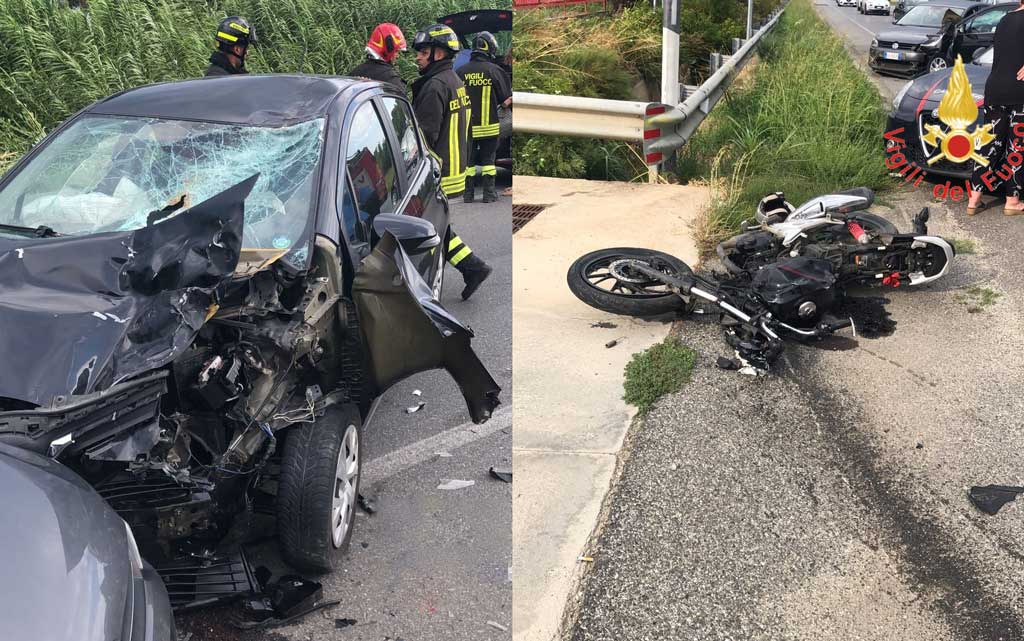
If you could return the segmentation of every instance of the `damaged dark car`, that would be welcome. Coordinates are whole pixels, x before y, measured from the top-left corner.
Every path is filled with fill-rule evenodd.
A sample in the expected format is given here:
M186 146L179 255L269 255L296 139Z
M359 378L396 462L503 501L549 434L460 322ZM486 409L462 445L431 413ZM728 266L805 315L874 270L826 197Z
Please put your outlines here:
M174 607L207 603L254 589L256 583L240 549L227 549L225 538L256 511L275 513L281 556L302 571L329 571L351 539L363 452L361 434L385 389L415 372L446 368L463 392L472 421L485 422L499 402L499 388L470 347L472 332L439 304L449 230L447 202L438 188L439 170L427 151L406 97L376 82L299 76L239 76L162 84L131 90L99 102L70 118L15 165L0 182L0 443L51 458L84 479L130 527L142 558L161 574Z

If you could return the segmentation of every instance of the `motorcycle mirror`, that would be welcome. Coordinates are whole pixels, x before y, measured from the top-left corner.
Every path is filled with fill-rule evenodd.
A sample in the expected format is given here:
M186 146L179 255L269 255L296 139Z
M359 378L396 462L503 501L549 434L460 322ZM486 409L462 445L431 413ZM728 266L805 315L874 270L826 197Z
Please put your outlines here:
M801 205L794 213L789 216L789 220L800 219L807 219L836 214L845 214L866 209L870 206L872 199L862 195L842 194L831 194L814 198Z

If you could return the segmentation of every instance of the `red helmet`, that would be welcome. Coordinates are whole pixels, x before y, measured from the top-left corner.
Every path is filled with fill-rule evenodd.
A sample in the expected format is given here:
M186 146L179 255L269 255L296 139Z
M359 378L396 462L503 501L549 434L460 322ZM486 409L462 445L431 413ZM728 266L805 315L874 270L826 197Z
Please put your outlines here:
M387 62L391 62L397 57L399 53L407 50L406 40L403 33L397 25L390 23L381 23L374 29L366 46L367 51Z

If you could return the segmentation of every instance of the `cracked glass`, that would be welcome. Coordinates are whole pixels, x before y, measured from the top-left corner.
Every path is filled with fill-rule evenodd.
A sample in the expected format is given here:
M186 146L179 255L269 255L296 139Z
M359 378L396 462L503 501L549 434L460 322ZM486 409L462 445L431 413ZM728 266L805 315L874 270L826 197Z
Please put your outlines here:
M246 201L243 245L247 248L289 250L281 260L301 269L306 266L314 214L312 205L323 141L324 119L316 119L286 127L273 128L142 118L88 116L79 120L55 138L0 191L0 223L34 228L45 225L67 236L137 229L146 226L148 215L184 198L184 206L171 215L186 215L189 208L259 172L260 177Z

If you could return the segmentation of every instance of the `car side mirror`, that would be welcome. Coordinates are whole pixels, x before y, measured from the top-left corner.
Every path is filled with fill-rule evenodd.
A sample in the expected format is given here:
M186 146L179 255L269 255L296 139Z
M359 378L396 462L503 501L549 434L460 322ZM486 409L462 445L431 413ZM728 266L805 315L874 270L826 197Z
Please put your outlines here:
M987 49L981 48L983 49L976 49L972 55L971 62L976 62L986 53Z
M409 255L425 252L440 245L441 240L435 228L431 222L422 218L404 215L381 213L373 218L373 228L376 236L381 237L386 232L390 232L399 242Z

